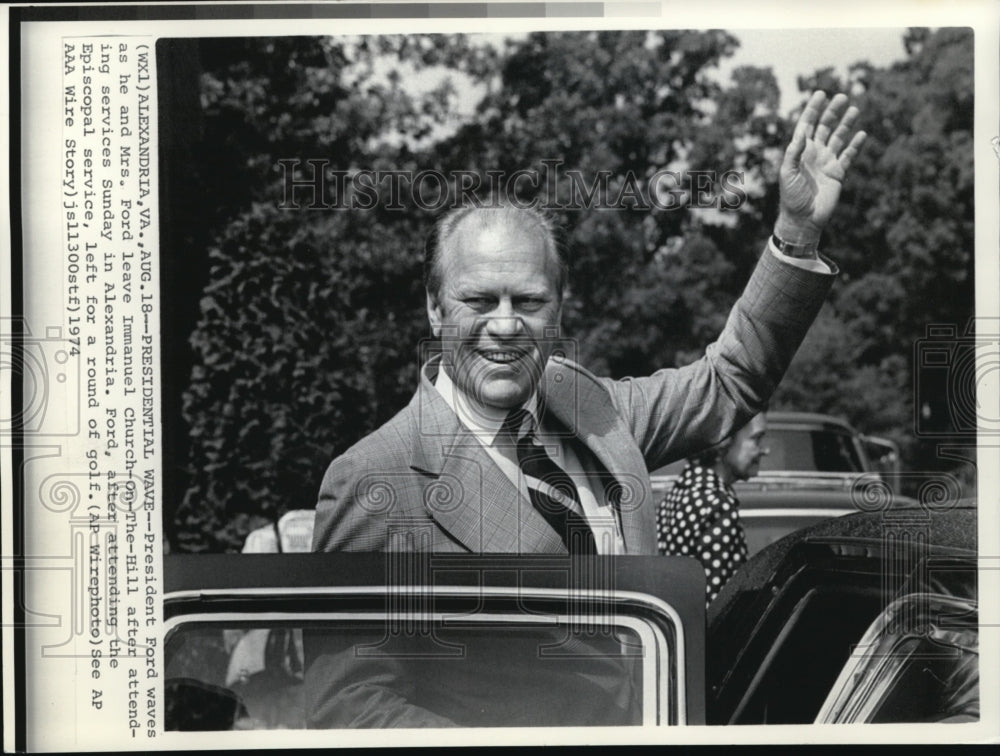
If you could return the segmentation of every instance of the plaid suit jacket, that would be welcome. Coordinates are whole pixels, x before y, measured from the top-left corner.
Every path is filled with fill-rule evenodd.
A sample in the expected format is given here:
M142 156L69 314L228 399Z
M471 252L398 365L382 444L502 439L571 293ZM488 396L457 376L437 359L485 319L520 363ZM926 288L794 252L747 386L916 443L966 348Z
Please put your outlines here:
M720 336L700 360L686 367L663 369L647 377L614 380L597 377L570 360L550 359L542 380L546 426L556 426L592 457L605 484L607 499L619 509L626 553L657 554L654 500L647 472L719 442L755 414L773 392L821 306L835 276L811 272L782 262L766 249ZM465 428L432 385L437 366L430 362L421 372L420 384L410 404L390 421L333 461L324 476L318 500L313 546L315 551L417 551L491 553L561 553L566 547Z

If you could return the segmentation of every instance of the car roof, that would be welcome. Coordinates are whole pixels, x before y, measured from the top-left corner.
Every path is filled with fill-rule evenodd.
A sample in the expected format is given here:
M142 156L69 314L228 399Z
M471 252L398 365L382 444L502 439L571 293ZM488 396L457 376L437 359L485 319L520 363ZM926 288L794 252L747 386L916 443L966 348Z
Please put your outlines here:
M975 555L977 550L977 506L974 501L963 500L939 506L893 506L884 511L868 511L826 520L790 534L762 550L727 583L710 609L710 619L725 612L726 606L739 592L758 589L767 584L779 573L793 551L803 558L808 554L803 548L816 544L815 556L848 555L857 552L873 557L893 548L900 534L917 535L927 555Z
M842 418L819 413L782 411L766 412L766 417L769 425L795 425L813 427L828 427L833 426L853 433L853 427Z
M858 511L863 500L861 495L849 489L836 489L798 488L791 489L757 488L737 488L741 511L765 508L797 509L802 508L812 509L821 508L840 509L852 513Z

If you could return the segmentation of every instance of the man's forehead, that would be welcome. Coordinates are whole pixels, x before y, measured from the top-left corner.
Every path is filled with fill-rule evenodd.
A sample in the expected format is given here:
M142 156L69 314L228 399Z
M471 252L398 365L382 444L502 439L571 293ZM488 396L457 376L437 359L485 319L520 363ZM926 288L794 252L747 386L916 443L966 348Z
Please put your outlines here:
M528 239L544 244L545 240L545 231L530 211L514 208L503 208L499 209L479 208L471 211L457 222L451 235L453 237L462 237L467 240L474 237L482 236L488 238L508 238L521 240Z
M508 266L514 266L537 259L544 260L549 256L546 232L529 212L512 209L497 210L479 209L461 219L444 242L443 265L448 267L457 262L463 266L489 266L498 269Z

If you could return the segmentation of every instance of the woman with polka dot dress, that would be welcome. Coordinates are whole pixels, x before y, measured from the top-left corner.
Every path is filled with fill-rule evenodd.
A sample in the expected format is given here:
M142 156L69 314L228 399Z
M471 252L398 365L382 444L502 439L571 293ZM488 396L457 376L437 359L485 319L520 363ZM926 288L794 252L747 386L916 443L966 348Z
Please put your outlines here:
M661 554L694 557L702 563L706 573L706 605L712 601L726 582L747 558L747 546L739 515L739 503L732 488L734 481L748 479L759 472L760 459L769 452L762 440L767 429L764 414L759 414L728 439L689 461L674 487L659 506L657 514L658 545Z

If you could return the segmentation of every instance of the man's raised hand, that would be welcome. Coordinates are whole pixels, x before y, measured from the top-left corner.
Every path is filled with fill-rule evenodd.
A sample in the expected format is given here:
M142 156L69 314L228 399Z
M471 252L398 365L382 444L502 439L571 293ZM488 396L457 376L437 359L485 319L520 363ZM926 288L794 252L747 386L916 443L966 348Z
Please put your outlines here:
M852 161L866 138L865 131L854 132L854 123L859 113L856 107L847 107L848 97L839 93L828 102L823 91L815 91L797 122L791 142L785 152L779 175L780 193L780 210L774 233L782 240L796 244L815 244L833 212L840 194L842 182Z

